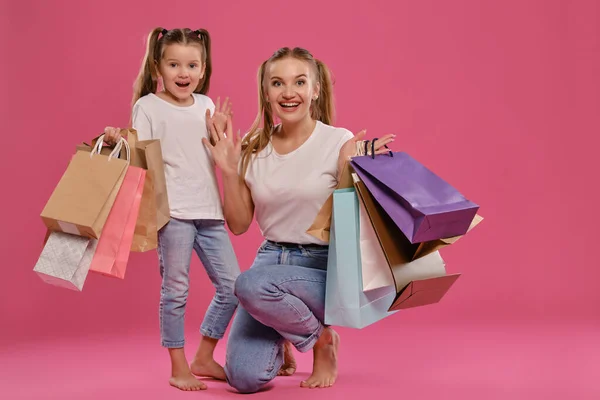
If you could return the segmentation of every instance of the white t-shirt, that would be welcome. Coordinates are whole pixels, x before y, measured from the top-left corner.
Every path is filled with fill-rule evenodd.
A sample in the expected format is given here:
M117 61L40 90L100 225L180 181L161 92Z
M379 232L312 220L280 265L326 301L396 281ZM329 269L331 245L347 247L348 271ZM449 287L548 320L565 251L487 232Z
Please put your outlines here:
M132 118L133 128L137 130L139 140L160 139L165 171L166 184L171 216L180 219L223 219L222 205L214 169L214 163L209 151L202 142L202 138L210 138L206 127L205 114L207 108L214 112L215 105L208 96L193 93L194 104L190 106L178 106L170 103L153 94L146 95L138 100L133 107Z
M337 185L337 164L340 150L344 143L354 136L349 130L330 126L317 121L315 129L309 138L297 149L285 155L277 154L270 142L267 147L252 158L245 177L245 181L250 190L255 207L256 220L263 235L267 240L304 244L327 244L306 233L320 209Z

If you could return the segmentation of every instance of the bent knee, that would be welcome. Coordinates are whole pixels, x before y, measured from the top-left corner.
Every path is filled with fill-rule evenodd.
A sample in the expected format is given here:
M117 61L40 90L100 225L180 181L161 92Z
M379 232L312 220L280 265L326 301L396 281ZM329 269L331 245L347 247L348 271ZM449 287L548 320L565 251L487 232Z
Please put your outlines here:
M237 278L234 284L234 294L239 300L242 304L246 300L251 298L255 296L257 287L256 280L253 276L252 270L248 270L240 274Z
M256 393L266 385L271 379L266 379L254 374L247 368L238 368L234 371L230 372L228 368L226 368L226 375L228 384L242 394L247 394Z

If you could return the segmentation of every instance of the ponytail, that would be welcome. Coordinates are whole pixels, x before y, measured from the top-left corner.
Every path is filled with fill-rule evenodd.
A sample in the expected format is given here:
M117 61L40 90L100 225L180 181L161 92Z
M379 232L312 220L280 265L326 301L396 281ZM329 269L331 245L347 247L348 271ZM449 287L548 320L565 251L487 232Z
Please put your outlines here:
M193 32L193 33L197 34L200 41L201 41L203 48L203 61L205 64L205 68L204 75L194 93L206 94L208 93L210 84L210 80L212 73L211 43L210 35L208 31L204 29L199 29Z
M335 108L333 94L333 85L330 72L327 66L322 61L315 59L318 71L320 90L319 96L314 103L311 113L312 118L320 121L327 125L332 125L335 117Z
M142 97L148 94L156 92L158 76L156 61L158 57L157 56L159 39L159 35L165 31L162 27L157 27L148 35L147 46L145 55L137 77L134 84L134 92L132 102L132 107Z
M245 176L252 155L259 152L266 147L270 139L274 126L273 115L270 104L266 99L264 87L264 78L266 66L269 60L265 60L258 69L257 77L258 89L258 104L259 110L255 119L248 133L242 140L242 177ZM262 121L263 128L260 127Z

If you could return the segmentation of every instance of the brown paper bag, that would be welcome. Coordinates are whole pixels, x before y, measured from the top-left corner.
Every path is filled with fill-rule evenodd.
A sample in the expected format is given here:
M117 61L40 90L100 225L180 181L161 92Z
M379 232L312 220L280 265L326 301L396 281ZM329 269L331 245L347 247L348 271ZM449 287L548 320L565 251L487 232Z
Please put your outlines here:
M68 166L41 213L41 218L48 229L52 231L59 231L98 239L111 209L125 174L129 161L111 157L101 154L93 154L79 149L72 158Z
M325 242L329 242L331 221L333 202L333 192L325 202L311 225L306 232L312 236ZM334 190L348 188L353 186L352 178L351 174L353 171L350 163L346 162L343 167L342 173L338 184Z
M126 135L132 151L132 165L147 169L146 180L143 192L131 250L135 252L144 252L157 248L157 232L170 221L170 214L164 169L164 162L162 156L162 152L159 140L152 140L138 141L137 131L133 129L121 130L121 135Z
M137 132L133 129L128 129L127 139L131 148L135 148L132 158L132 165L145 168L152 177L155 201L157 212L157 231L165 226L170 219L170 212L164 168L164 163L159 139L139 141L137 139Z

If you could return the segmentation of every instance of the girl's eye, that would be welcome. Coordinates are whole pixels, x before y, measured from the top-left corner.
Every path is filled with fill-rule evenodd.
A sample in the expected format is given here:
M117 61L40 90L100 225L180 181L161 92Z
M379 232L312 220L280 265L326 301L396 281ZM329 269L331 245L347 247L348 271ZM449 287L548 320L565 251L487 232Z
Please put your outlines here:
M304 80L300 80L296 83L300 86L301 86L305 84L305 81Z
M278 87L281 85L281 82L277 81L274 81L273 84L273 86Z
M193 68L191 69L196 68L196 64L190 64L190 68Z
M171 68L172 67L176 67L178 65L175 63L170 63Z

